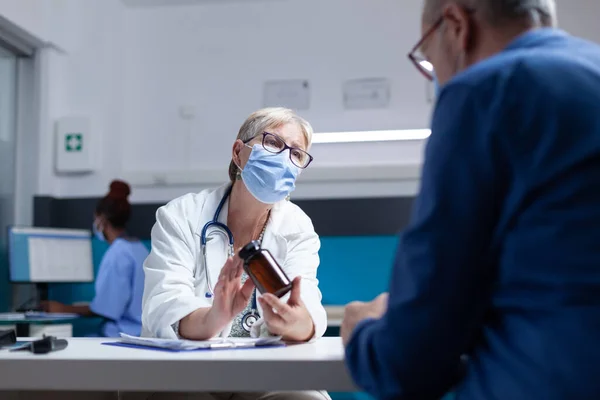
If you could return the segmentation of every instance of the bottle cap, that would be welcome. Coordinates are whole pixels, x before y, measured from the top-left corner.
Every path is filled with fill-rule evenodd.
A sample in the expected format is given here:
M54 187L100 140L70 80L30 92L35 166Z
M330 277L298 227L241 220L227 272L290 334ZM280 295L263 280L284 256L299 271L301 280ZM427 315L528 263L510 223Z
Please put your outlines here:
M244 260L247 260L253 256L254 256L254 254L260 250L260 243L257 241L252 241L242 248L239 252L239 257Z

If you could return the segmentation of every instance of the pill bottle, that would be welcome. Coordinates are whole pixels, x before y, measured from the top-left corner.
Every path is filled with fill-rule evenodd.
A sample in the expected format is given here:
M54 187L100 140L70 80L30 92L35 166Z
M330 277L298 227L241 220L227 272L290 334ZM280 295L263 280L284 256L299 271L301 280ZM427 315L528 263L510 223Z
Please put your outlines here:
M270 293L278 297L281 297L291 290L292 285L290 280L277 262L268 250L261 248L259 241L252 241L239 251L239 256L244 262L244 270L252 280L257 289L261 294Z

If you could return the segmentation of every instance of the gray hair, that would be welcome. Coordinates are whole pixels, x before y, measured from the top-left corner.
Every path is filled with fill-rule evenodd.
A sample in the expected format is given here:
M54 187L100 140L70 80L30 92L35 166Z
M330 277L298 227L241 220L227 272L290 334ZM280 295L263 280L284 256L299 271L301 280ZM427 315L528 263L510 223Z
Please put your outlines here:
M313 128L307 121L298 115L292 109L278 107L272 108L265 108L257 111L251 114L242 125L237 136L237 140L240 140L246 143L270 128L277 128L287 124L296 124L302 131L306 144L308 150L312 142ZM235 180L238 173L238 168L232 159L229 166L229 177L232 182Z
M544 26L555 26L557 21L556 14L556 5L555 0L455 0L455 2L471 9L476 10L481 13L487 22L494 26L498 26L515 21L526 19L539 19L539 23ZM431 22L439 17L442 7L450 0L425 0L425 9L424 14L425 18Z

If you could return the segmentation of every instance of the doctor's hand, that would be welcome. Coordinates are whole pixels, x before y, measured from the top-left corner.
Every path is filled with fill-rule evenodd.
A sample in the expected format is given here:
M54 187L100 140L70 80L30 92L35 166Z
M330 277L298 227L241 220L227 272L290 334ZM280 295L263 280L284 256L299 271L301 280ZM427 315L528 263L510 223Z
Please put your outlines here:
M214 289L214 301L208 313L208 320L212 323L224 326L228 324L237 315L244 309L250 300L254 286L253 282L249 278L242 286L241 279L243 271L243 261L238 257L230 257L225 264L221 271L216 285Z
M344 346L348 343L353 332L357 325L362 321L366 319L380 319L386 312L388 304L388 293L383 293L370 302L354 302L350 303L345 307L344 316L340 331Z
M265 294L258 298L258 300L263 310L263 317L266 325L270 333L278 336L282 336L283 340L302 342L310 340L314 335L315 331L315 327L311 316L301 299L300 294L301 278L297 276L292 283L291 293L287 303L282 302L279 298L271 294Z

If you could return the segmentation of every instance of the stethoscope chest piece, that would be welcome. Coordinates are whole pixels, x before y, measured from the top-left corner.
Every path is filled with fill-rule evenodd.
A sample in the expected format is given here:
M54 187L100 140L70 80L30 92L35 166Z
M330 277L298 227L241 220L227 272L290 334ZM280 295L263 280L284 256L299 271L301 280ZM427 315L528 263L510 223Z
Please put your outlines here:
M243 328L246 332L250 332L253 325L258 321L259 317L259 316L254 309L244 315L241 322Z

